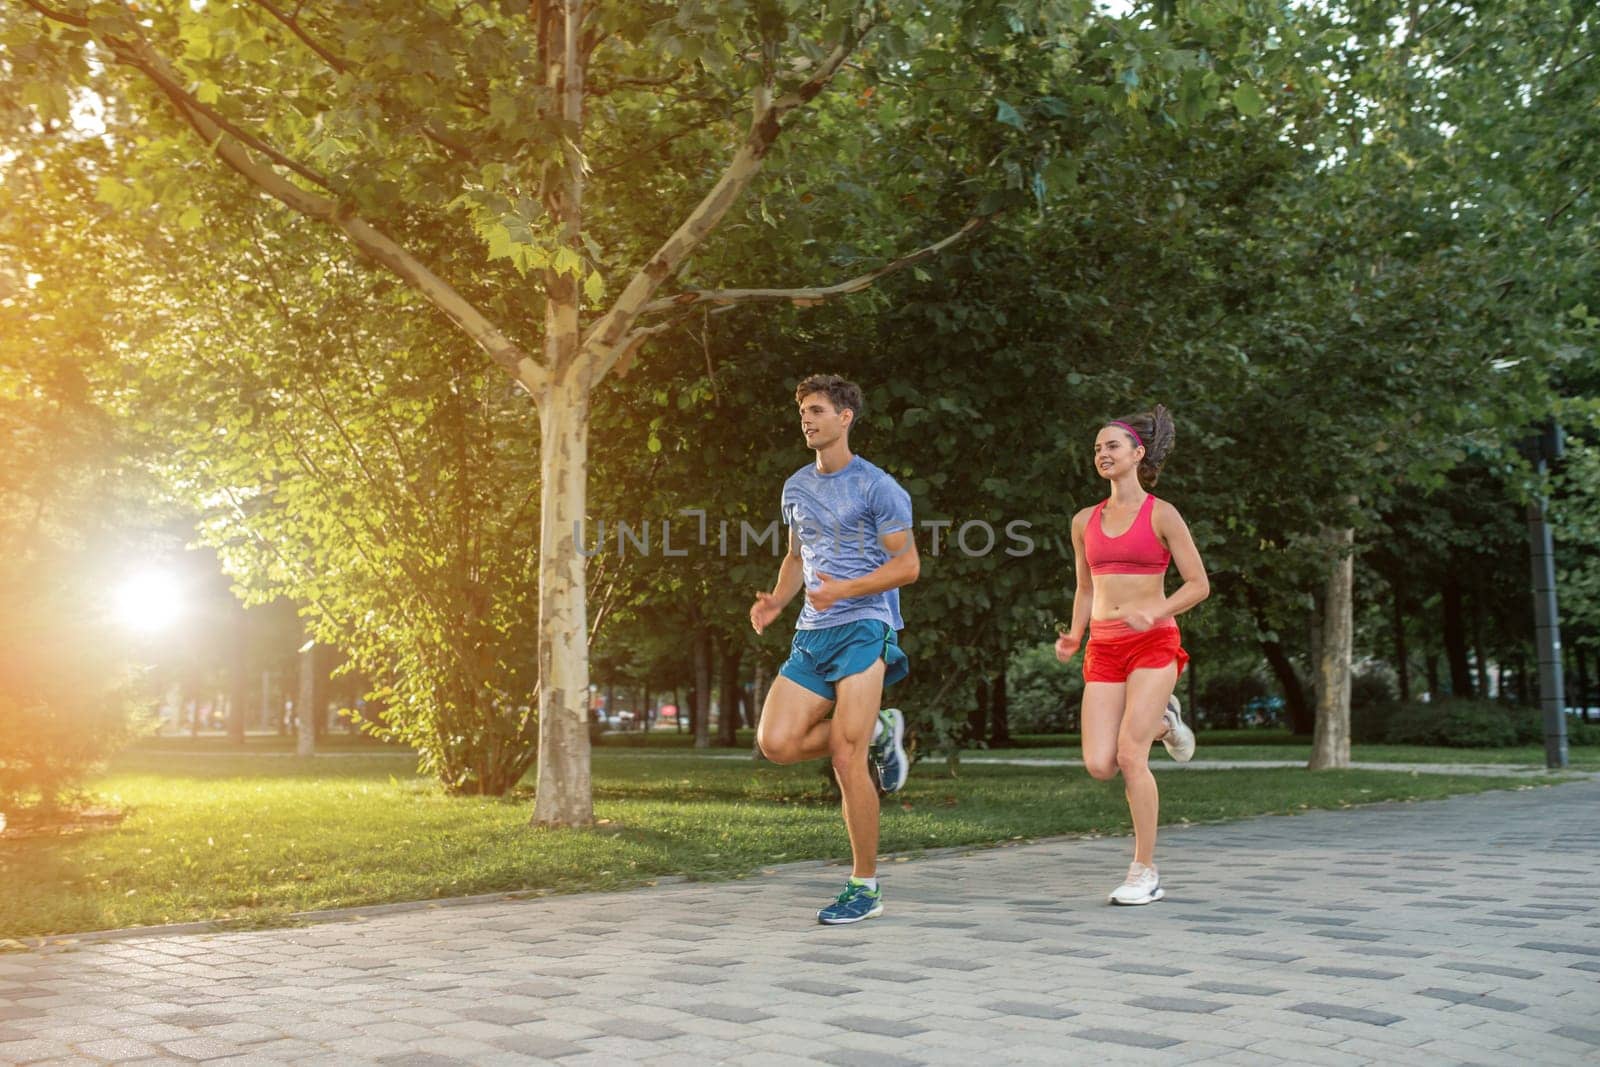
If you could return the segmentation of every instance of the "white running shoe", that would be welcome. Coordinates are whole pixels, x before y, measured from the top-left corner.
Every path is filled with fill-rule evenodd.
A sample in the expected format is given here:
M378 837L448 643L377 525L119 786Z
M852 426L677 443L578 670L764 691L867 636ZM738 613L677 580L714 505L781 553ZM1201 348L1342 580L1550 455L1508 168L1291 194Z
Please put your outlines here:
M1193 731L1182 721L1180 702L1174 694L1169 699L1162 717L1167 726L1167 733L1160 739L1173 760L1180 763L1189 761L1194 756L1196 741Z
M1165 895L1160 886L1159 877L1156 867L1134 861L1130 866L1126 880L1109 894L1109 900L1112 904L1129 906L1149 904L1161 900Z

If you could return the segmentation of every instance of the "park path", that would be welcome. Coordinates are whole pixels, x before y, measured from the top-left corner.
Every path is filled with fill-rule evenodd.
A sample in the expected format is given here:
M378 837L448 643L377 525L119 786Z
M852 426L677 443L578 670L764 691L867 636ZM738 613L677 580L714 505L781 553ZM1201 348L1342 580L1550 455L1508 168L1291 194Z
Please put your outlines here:
M885 870L886 916L854 927L819 928L811 913L837 889L841 868L799 863L726 884L685 883L629 892L409 908L302 928L205 934L145 934L0 956L0 1063L199 1060L269 1064L772 1064L872 1065L1015 1063L1575 1064L1600 1062L1600 780L1164 831L1161 860L1169 899L1149 908L1113 909L1104 900L1127 858L1127 839L1065 839L892 862Z

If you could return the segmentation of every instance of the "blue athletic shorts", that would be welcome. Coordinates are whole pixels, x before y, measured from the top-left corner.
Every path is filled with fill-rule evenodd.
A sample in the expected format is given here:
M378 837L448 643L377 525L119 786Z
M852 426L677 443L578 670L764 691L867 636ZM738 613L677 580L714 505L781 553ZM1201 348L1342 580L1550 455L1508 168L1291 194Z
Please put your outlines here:
M808 690L831 700L836 698L836 682L867 670L880 658L887 664L883 683L885 688L909 674L909 659L898 645L896 632L888 623L874 620L864 620L827 628L796 631L790 656L780 668L780 673Z

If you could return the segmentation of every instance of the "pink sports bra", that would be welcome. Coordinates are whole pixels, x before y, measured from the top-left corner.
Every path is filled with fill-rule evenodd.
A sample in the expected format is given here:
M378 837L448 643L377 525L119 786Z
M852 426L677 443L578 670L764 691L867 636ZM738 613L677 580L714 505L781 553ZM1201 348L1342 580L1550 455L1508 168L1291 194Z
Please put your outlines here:
M1171 559L1171 553L1162 545L1153 528L1152 514L1156 498L1149 493L1129 529L1116 537L1105 534L1102 525L1103 500L1091 513L1084 532L1084 547L1091 574L1165 574Z

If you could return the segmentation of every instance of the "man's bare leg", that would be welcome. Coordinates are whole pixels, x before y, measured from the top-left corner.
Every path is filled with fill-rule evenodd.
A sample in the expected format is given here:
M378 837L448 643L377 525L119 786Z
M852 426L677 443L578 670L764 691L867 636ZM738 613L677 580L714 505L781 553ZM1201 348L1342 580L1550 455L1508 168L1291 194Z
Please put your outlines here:
M876 726L881 703L885 662L880 658L867 670L839 681L837 685L837 703L828 740L833 769L841 791L842 809L852 853L852 875L859 878L876 877L876 857L879 840L879 797L868 767L868 752Z
M763 754L774 763L789 764L827 756L830 752L831 725L826 717L835 702L798 684L788 677L780 674L771 685L764 703L757 739Z

